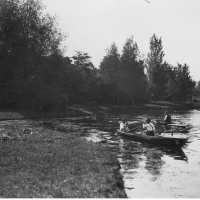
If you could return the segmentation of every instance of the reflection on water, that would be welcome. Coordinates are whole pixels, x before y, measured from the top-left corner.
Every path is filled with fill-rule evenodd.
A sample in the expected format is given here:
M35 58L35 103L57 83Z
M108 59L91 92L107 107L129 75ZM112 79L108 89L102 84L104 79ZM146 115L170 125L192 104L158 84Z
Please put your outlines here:
M192 176L199 177L200 175L200 170L199 166L200 160L200 148L196 148L200 142L200 120L200 112L193 110L184 110L173 111L172 109L170 113L174 121L179 121L188 124L192 127L188 133L182 133L178 135L186 135L190 136L190 143L186 144L183 148L172 148L161 146L155 146L151 144L146 144L122 138L117 138L113 139L119 144L117 147L113 145L113 149L118 152L118 157L121 167L121 174L123 174L126 193L129 198L147 198L145 197L154 198L163 198L189 197L187 198L196 197L200 197L199 187L200 181ZM109 122L102 122L96 126L96 128L106 132L105 135L114 134L116 129L118 126L118 121L124 117L130 120L142 118L144 119L149 118L156 119L163 115L163 111L158 110L142 111L131 111L127 112L118 112L113 114L119 117ZM194 180L191 185L189 180ZM194 149L187 148L189 147L193 147L197 149Z
M200 149L196 146L200 147L199 137L200 133L200 112L193 110L178 110L180 111L171 111L172 119L188 124L192 127L188 133L182 134L190 136L190 143L186 144L183 148L184 149L178 148L156 147L149 144L137 143L123 139L120 142L120 147L119 160L122 167L121 172L124 177L126 192L129 198L143 198L150 197L154 198L185 197L191 198L200 196L199 188L200 180L193 177L200 177L200 171L199 165L200 161ZM130 120L134 118L158 118L163 113L160 111L139 111L129 112L128 116L126 113L119 114L120 118L123 116ZM128 146L129 151L126 151ZM193 180L192 185L190 180Z
M156 176L160 175L162 166L164 163L161 158L163 154L162 155L162 151L150 150L146 152L146 168L149 172L151 174L154 176Z
M175 159L184 161L188 162L188 159L184 152L181 148L177 148L155 147L151 145L147 144L145 145L128 140L122 139L120 139L120 143L119 144L120 150L118 155L118 159L120 163L121 167L121 173L123 174L125 182L126 189L131 189L133 184L134 183L129 180L131 179L135 179L139 176L140 179L150 178L153 182L157 180L162 174L163 173L162 168L162 166L167 163L166 162L162 160L162 157L167 155L174 158ZM148 176L151 175L151 178Z
M164 151L168 154L167 155L171 156L170 155L175 159L178 160L182 160L188 162L188 158L185 154L183 150L180 148L175 148L173 149L167 149Z

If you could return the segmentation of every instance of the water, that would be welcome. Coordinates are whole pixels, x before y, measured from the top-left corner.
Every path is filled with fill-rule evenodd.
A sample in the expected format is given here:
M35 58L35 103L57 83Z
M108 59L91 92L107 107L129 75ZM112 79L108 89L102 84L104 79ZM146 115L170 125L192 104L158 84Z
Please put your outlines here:
M121 167L121 172L123 176L125 185L125 190L129 198L200 198L200 119L200 111L196 110L180 110L176 111L174 110L170 112L172 119L192 125L190 132L186 134L190 137L190 142L180 149L174 149L162 147L156 147L153 145L136 142L121 138L119 140L119 146L118 157ZM157 118L163 115L163 111L158 110L130 112L122 112L114 113L120 118L125 117L129 120L136 118ZM112 125L113 127L112 121L110 119Z
M189 133L186 134L190 136L190 142L181 149L173 149L162 147L154 147L154 146L121 139L120 144L121 151L119 151L118 158L122 166L121 172L123 175L125 183L125 188L128 198L196 198L200 197L200 147L200 111L194 110L181 110L171 112L172 119L190 124L192 127ZM153 112L151 111L147 112L141 111L132 115L130 114L124 117L130 118L133 117L156 118L161 115L161 111Z
M83 137L97 142L101 139L106 139L107 144L111 146L112 151L117 152L117 156L121 166L121 170L120 171L123 176L126 194L130 198L200 198L200 116L200 111L196 110L170 110L173 121L179 120L178 121L190 124L192 127L188 133L182 134L185 135L190 136L189 141L183 148L169 148L160 146L156 146L152 144L147 144L115 136L116 130L119 126L118 121L125 117L130 121L142 118L143 119L149 118L153 119L157 119L163 116L164 110L153 110L127 111L119 110L114 113L109 113L109 116L107 120L100 121L95 119L89 118L85 119L81 118L77 118L71 121L73 127L77 126L77 128L81 126L83 131L76 131ZM64 119L63 126L66 122Z

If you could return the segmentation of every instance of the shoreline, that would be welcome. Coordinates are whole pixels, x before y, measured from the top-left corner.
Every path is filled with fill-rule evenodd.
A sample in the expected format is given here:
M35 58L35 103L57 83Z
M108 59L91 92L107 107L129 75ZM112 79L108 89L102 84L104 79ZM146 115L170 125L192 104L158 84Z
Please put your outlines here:
M94 106L82 105L75 105L67 107L62 111L41 112L37 111L15 110L3 110L2 112L0 108L0 121L9 120L30 119L44 119L72 117L83 116L89 116L97 114L100 111L105 111L105 112L110 110L125 109L123 110L130 109L136 110L141 109L154 109L158 110L167 109L195 109L200 110L200 102L190 103L192 102L179 102L159 101L152 101L154 102L149 102L144 104L132 105L98 105Z
M8 174L4 173L5 177L13 174L11 177L12 181L6 179L7 189L3 184L4 192L0 197L10 197L8 198L19 197L25 198L34 197L52 197L56 198L63 197L72 198L76 197L81 198L127 198L124 188L123 179L119 171L120 167L116 156L109 152L109 147L105 144L98 143L87 141L82 138L76 137L76 131L59 131L59 128L54 130L50 130L50 127L44 126L40 123L48 119L50 120L54 118L63 118L84 117L96 115L100 111L106 111L118 109L170 109L200 109L200 103L193 104L185 103L177 104L169 102L149 102L151 103L134 106L112 106L108 105L96 106L88 106L76 105L66 108L66 110L61 112L50 112L46 113L42 112L12 111L8 111L0 112L0 122L5 125L1 125L0 135L12 132L11 136L7 137L7 142L1 141L3 149L0 152L4 154L11 154L9 162L15 163L17 169L20 162L19 158L25 161L28 155L27 149L32 152L39 145L39 150L33 154L34 159L28 159L31 166L36 162L35 156L42 155L44 160L47 155L42 152L44 148L49 148L49 144L52 148L49 152L48 159L52 161L52 165L56 165L52 159L56 159L54 152L57 152L57 156L61 156L63 160L69 151L73 154L74 148L80 152L74 156L76 163L72 162L72 169L79 169L82 178L89 182L93 182L87 187L90 187L90 193L85 194L83 185L80 185L80 181L75 171L75 175L67 174L74 180L73 184L77 185L76 187L80 192L77 197L72 188L69 192L63 192L66 188L64 187L60 188L59 192L54 188L49 191L43 188L42 185L43 181L39 181L39 184L35 183L41 192L37 196L31 188L32 181L31 180L27 187L29 192L20 190L25 186L18 181L24 179L28 179L32 175L28 172L24 172L24 168L22 167L23 170L19 172L12 169ZM68 150L65 155L59 148L63 141L67 142L67 140L77 141L71 147L69 142L64 144L63 148ZM32 124L30 128L34 134L28 135L23 134L24 127L30 126L26 124ZM61 168L62 176L65 177L65 170L69 170L69 168L65 168L71 160L70 158ZM68 182L68 178L64 180L61 178L58 180L56 175L50 181L53 186L56 179L60 184L64 181ZM50 166L47 161L42 165L38 164L37 169L39 171L44 167ZM84 159L82 161L82 154L87 150L90 154L90 158L88 161L87 158L88 154L84 155ZM87 168L95 170L85 172L83 168L79 168L80 165L84 165ZM15 190L16 185L13 185L13 180L18 183L18 189L21 193ZM19 178L17 173L25 173L26 177ZM6 166L8 162L5 157L2 161ZM98 181L102 183L99 186L96 180L99 176ZM89 178L84 174L91 174ZM21 155L16 152L25 152ZM109 168L103 163L108 163ZM35 131L40 127L41 131ZM42 174L44 181L46 177ZM79 148L77 148L76 143L78 143ZM48 168L52 174L51 168ZM69 182L67 187L71 186ZM103 155L107 158L102 157L102 151ZM59 158L56 162L60 162ZM9 171L9 167L8 165L7 171ZM110 176L108 181L107 176ZM96 183L98 186L94 187ZM14 193L18 194L17 197ZM86 160L89 163L85 163ZM58 169L57 173L60 173Z
M2 180L0 184L1 190L0 197L3 198L126 198L123 179L119 171L120 167L119 163L114 152L110 152L110 147L106 144L97 143L81 138L77 135L83 128L79 127L73 128L70 123L66 123L65 128L61 131L57 128L49 126L48 120L21 120L7 121L1 121L0 138L0 148L1 168L0 179Z

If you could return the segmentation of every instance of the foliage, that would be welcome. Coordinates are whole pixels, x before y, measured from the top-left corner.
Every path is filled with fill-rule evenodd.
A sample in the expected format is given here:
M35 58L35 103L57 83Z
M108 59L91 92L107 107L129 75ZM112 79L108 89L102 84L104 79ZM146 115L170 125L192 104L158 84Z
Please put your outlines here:
M195 98L196 96L196 101L198 96L199 98L200 94L200 81L198 81L195 85L195 87L192 92L194 93L192 93Z
M192 96L192 91L195 86L195 82L193 81L192 81L189 70L189 66L186 64L183 65L179 64L178 65L176 71L177 76L176 78L177 82L176 86L178 89L178 94L179 98L183 99L184 98L188 98L188 96L191 100Z
M187 98L197 94L198 90L193 88L196 86L189 73L189 66L178 64L177 68L163 61L164 53L161 39L154 34L150 39L150 51L146 60L141 56L136 42L133 41L133 37L127 39L122 51L122 55L119 54L116 44L114 43L108 48L104 57L98 69L93 66L89 54L76 50L76 54L70 58L64 55L65 51L62 47L62 43L66 37L59 28L56 17L43 13L44 8L40 0L7 0L1 3L0 12L0 89L1 93L0 100L0 107L5 108L22 108L32 110L38 110L48 111L56 109L62 109L74 103L87 104L109 103L116 104L132 104L148 100L150 95L155 99L160 99Z
M176 73L176 68L172 66L169 66L167 73L168 77L168 81L166 87L166 100L172 100L173 96L174 98L178 97L177 79L176 78L177 74Z
M43 69L46 58L55 54L62 54L61 43L65 37L58 28L55 17L48 15L42 15L43 6L39 0L27 0L19 1L15 0L13 1L5 1L0 12L0 44L1 42L0 51L0 81L4 102L8 98L6 93L10 93L9 99L14 106L17 106L19 101L23 102L23 97L26 92L20 87L27 84L28 84L34 80L37 76L37 72ZM18 100L15 97L17 96Z
M114 42L108 50L107 48L106 57L105 55L100 65L99 73L105 86L104 91L107 87L108 92L106 94L104 98L113 99L113 100L116 99L114 102L119 104L120 102L120 97L122 94L122 92L120 82L121 81L120 70L121 63L120 62L120 55L118 52L117 46Z
M91 57L87 54L89 53L85 53L78 51L76 51L76 55L72 57L74 62L71 66L69 66L70 71L68 71L71 77L70 80L70 85L68 85L68 88L70 88L70 94L77 99L78 98L80 102L81 100L82 99L91 100L92 97L93 99L96 95L96 91L94 89L95 81L94 81L97 75L97 71L94 67L94 66L90 60Z
M117 82L119 79L120 60L120 53L119 55L117 47L115 43L113 43L110 48L111 49L107 49L106 54L103 59L100 65L100 74L102 75L102 79L103 79L105 83L111 82Z
M186 100L188 98L192 99L192 91L193 91L196 84L195 81L193 81L190 75L189 68L190 67L186 64L182 65L180 64L179 63L177 67L173 67L171 66L168 71L168 75L167 92L168 99L170 96L170 100L172 100L172 97L176 99L182 100Z
M137 44L133 41L133 37L129 38L128 38L123 48L123 50L121 58L121 74L120 72L122 82L121 84L124 91L127 96L131 99L131 103L134 104L134 101L140 100L145 97L146 89L146 78L144 72L144 62L141 60L139 60L139 50Z
M166 63L163 63L163 58L165 54L164 53L163 49L162 42L161 38L158 38L155 34L151 37L150 42L150 53L148 53L148 56L146 61L147 65L148 82L150 91L156 100L157 99L162 98L164 97L164 93L167 82L166 69Z

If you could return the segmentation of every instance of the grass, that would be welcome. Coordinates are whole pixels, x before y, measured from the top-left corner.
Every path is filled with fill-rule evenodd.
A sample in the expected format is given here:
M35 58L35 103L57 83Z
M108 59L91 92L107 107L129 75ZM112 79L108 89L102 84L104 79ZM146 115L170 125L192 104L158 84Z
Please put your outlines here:
M77 137L75 132L60 132L46 128L42 125L41 121L22 120L18 121L1 121L0 137L5 139L0 142L0 197L3 198L123 198L127 196L124 191L122 178L119 173L119 165L114 153L111 153L109 148L105 146L96 144ZM33 134L25 134L26 130L30 130Z
M148 108L155 108L157 107L159 109L168 109L172 108L179 109L199 109L200 107L200 103L198 102L192 102L191 104L191 101L182 102L174 101L175 102L169 101L152 101L147 104L145 104L145 107Z
M4 120L21 119L39 119L52 118L56 118L61 117L59 118L66 117L71 117L82 116L91 115L92 113L85 110L81 108L71 107L67 108L62 110L64 111L58 111L44 112L34 111L16 110L10 110L0 111L0 121Z

